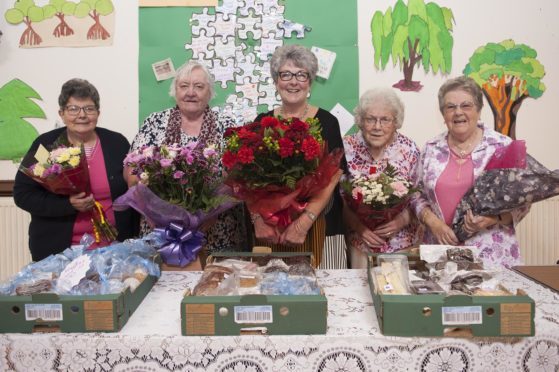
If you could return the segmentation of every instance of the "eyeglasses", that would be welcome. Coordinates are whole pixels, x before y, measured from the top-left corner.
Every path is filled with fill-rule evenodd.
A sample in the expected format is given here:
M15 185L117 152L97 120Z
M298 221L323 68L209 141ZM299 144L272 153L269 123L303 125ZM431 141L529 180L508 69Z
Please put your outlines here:
M373 126L378 123L382 128L386 128L394 122L394 118L388 117L379 117L369 116L371 117L366 117L365 116L364 121L366 125Z
M450 104L445 104L443 107L443 111L446 113L454 113L460 107L461 111L466 112L472 111L475 107L474 103L466 101L458 105L449 103Z
M309 80L309 73L302 71L296 72L298 73L293 73L289 71L280 71L279 74L279 78L283 81L290 81L294 76L298 82L305 82Z
M96 106L86 106L82 107L74 105L69 105L65 107L66 112L71 116L75 116L79 115L80 111L83 110L86 115L91 116L95 115L99 112Z

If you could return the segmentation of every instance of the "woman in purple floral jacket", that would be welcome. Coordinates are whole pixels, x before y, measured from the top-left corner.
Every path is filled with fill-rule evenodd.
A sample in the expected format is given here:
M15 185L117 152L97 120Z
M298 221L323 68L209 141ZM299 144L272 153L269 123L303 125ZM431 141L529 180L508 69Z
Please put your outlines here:
M427 142L421 154L414 178L421 190L421 195L413 200L412 204L419 219L427 227L424 237L424 243L458 245L459 242L451 227L456 208L462 197L472 186L475 180L482 172L496 149L508 145L512 140L479 122L480 114L483 103L482 89L471 79L464 76L446 81L441 87L438 94L439 106L448 130ZM465 217L465 230L474 235L463 244L478 247L485 266L502 265L508 267L520 264L519 244L515 236L515 226L527 212L528 208L522 208L514 211L492 216L483 216L473 215L470 210Z

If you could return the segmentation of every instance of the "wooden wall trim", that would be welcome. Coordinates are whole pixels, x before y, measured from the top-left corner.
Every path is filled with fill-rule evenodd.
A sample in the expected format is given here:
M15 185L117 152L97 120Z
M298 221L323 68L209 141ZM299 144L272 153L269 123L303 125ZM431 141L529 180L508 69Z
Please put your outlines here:
M3 197L9 197L13 196L13 191L14 181L8 180L0 180L0 196Z

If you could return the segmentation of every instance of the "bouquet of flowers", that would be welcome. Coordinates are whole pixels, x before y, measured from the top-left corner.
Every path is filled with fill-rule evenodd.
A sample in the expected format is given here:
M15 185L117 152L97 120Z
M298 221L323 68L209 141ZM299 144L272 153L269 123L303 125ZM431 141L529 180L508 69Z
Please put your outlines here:
M65 195L71 195L83 192L89 193L90 191L88 166L83 147L78 147L67 144L66 145L56 142L50 152L46 148L41 145L32 158L29 156L23 159L20 170L54 194ZM110 224L107 219L103 208L99 202L95 201L94 207L91 211L91 221L93 228L96 246L109 244L117 238L118 233L115 227Z
M229 129L225 134L227 142L222 162L228 173L226 183L232 187L234 195L239 199L245 201L250 212L260 214L267 224L283 229L291 223L292 219L303 211L309 198L327 185L338 170L343 151L339 149L327 154L327 146L321 136L321 126L318 120L314 119L301 120L296 118L286 119L279 117L264 117L261 121L247 124L241 127Z
M371 230L373 230L378 226L393 219L407 207L411 195L418 190L412 186L411 182L399 176L395 167L388 163L383 173L377 173L376 167L371 167L369 175L363 175L352 180L343 180L341 184L343 196L347 204L365 226Z
M227 188L223 186L219 168L219 155L213 145L206 146L201 143L193 142L184 147L173 145L152 146L143 148L128 154L124 161L125 165L131 168L132 174L139 177L140 182L131 188L114 202L115 211L132 207L143 215L166 240L160 251L163 261L168 264L182 267L196 259L205 242L204 234L200 230L201 225L234 205L234 201L229 197Z
M499 148L494 154L482 174L476 179L472 188L466 192L457 207L453 220L453 230L460 241L466 241L472 234L464 230L464 218L469 208L476 215L487 216L498 215L552 197L559 194L559 170L550 171L532 157L526 153L525 141L515 140L507 146Z

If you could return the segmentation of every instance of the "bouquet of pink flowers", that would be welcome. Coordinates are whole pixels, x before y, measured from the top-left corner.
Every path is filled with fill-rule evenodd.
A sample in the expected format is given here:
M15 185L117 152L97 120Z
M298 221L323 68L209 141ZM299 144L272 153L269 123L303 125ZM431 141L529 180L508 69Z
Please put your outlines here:
M201 225L233 206L235 202L228 195L228 188L223 186L219 168L220 157L214 146L194 142L184 147L173 145L151 146L129 153L123 163L131 169L131 173L139 178L140 182L114 202L115 211L131 207L137 210L150 222L166 241L160 250L161 255L165 263L182 267L196 259L205 242L205 236L200 230Z
M88 166L83 147L55 144L50 152L41 145L34 156L34 159L26 158L23 161L20 170L54 194L65 195L71 195L83 192L90 193L90 188ZM115 227L110 224L107 219L103 208L99 202L95 201L95 205L91 212L91 222L93 226L93 231L95 239L96 247L109 244L117 238L118 233ZM35 164L32 160L36 160Z
M377 173L376 168L371 167L371 174L355 178L351 181L347 180L342 181L341 184L344 199L353 212L358 216L360 221L371 230L382 224L392 220L407 207L411 195L418 190L412 186L411 182L399 176L397 169L388 163L383 173Z

